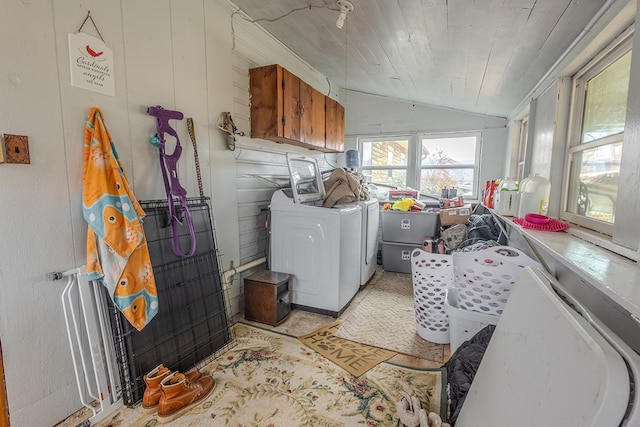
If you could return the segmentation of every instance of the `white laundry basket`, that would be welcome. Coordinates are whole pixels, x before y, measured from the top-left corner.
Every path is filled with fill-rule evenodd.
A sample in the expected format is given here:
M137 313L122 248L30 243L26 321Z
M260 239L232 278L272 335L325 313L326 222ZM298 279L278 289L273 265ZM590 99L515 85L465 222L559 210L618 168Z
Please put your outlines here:
M418 334L423 338L431 342L442 344L449 343L449 320L444 308L447 287L452 286L454 275L454 270L452 262L453 257L449 255L429 253L421 249L414 249L411 255L411 269L413 281L414 301L416 316L416 326Z
M479 251L454 253L453 260L458 308L494 315L500 315L509 296L514 282L525 266L540 269L541 265L517 249L509 246L493 246Z
M448 316L450 331L450 350L452 355L465 341L470 339L487 325L496 325L500 317L499 315L488 314L459 308L457 304L456 290L450 287L447 291L447 297L445 303L445 311Z

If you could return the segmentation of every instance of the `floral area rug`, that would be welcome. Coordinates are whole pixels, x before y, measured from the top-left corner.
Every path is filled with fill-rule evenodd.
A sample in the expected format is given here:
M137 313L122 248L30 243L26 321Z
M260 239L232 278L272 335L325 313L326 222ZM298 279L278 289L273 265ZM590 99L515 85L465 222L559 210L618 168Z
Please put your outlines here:
M441 363L444 359L444 346L425 340L417 334L412 278L411 274L385 272L375 283L369 284L368 292L350 315L344 319L343 324L334 336L349 340L394 351Z
M427 412L436 412L445 419L446 403L446 371L442 369L415 369L384 362L374 367L359 378L352 376L318 353L305 346L294 337L239 323L234 326L237 345L215 359L200 371L212 375L216 382L216 387L210 396L169 425L174 426L265 426L336 426L397 426L395 403L401 398L403 390L407 390L418 398ZM156 415L143 415L141 407L120 409L97 425L102 427L137 426L151 427L158 424Z

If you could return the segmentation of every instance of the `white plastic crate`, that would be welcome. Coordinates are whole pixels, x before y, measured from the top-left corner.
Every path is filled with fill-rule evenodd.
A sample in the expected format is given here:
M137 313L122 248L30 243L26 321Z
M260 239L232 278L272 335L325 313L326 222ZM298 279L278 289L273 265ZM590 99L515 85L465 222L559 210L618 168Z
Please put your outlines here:
M448 316L450 336L450 350L452 354L466 341L472 338L478 332L488 325L496 325L500 316L488 314L462 309L457 306L457 301L455 289L449 287L444 307Z
M419 335L423 338L431 342L443 344L449 343L449 322L447 314L444 309L447 288L452 286L454 275L451 255L434 254L416 248L411 254L411 266L414 294L414 303L416 314L416 328Z
M507 246L494 246L479 251L454 253L453 258L454 273L458 307L468 310L495 315L500 315L518 275L522 272L523 266L529 266L533 268L541 268L541 265L517 249Z

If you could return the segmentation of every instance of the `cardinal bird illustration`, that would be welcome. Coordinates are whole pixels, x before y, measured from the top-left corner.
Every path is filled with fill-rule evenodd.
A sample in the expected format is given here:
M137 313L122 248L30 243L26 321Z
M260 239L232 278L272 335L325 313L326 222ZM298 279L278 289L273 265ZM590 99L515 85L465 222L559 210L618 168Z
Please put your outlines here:
M100 56L105 52L96 52L92 49L91 48L89 44L88 46L87 44L86 49L90 56L94 57L95 58Z

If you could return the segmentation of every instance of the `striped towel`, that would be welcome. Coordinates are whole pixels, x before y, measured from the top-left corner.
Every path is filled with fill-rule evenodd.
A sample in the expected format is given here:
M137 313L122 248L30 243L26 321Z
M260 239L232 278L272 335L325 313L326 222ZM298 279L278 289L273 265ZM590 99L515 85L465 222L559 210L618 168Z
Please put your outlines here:
M83 215L88 224L87 241L87 268L88 280L98 280L106 287L115 305L138 331L142 330L156 314L158 310L158 299L153 271L143 227L142 220L145 214L132 192L117 154L115 146L103 120L103 115L100 109L94 107L89 112L86 123L84 139L83 200Z

